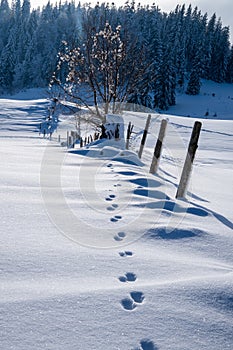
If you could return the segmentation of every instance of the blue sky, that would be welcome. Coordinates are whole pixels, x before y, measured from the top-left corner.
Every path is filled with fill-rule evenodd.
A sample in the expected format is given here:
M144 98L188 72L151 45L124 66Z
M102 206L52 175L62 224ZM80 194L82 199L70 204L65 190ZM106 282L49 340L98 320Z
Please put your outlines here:
M231 38L231 42L233 43L233 0L214 0L216 1L210 0L183 0L179 1L175 0L145 0L147 1L141 0L143 1L136 1L136 3L140 2L143 4L150 4L154 3L160 7L162 11L168 12L176 7L177 4L186 4L187 7L191 3L193 7L197 6L203 13L207 12L209 17L210 18L214 12L218 16L216 17L221 17L224 26L230 26ZM31 0L32 7L36 7L41 6L47 4L48 0ZM110 0L109 3L113 2L117 5L123 5L127 0ZM91 1L85 0L80 2L83 3L89 2L94 4L98 1ZM57 0L50 0L50 2L55 3ZM100 0L100 2L105 2L103 1ZM78 3L78 0L75 2Z

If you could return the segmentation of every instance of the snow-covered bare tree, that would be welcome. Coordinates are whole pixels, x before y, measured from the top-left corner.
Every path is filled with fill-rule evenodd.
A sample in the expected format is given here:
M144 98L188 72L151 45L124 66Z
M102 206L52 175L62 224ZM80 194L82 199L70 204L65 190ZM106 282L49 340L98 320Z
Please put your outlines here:
M84 26L86 39L82 47L70 49L66 43L65 52L60 52L57 70L52 79L52 83L58 83L67 95L73 98L78 104L86 107L93 111L89 106L93 106L95 114L104 122L107 114L110 111L115 112L121 102L127 101L127 97L131 94L137 82L140 73L137 68L135 60L131 62L131 66L129 68L129 48L127 48L127 41L123 42L121 38L121 26L118 26L114 31L111 26L108 21L100 31L94 33L93 26ZM68 67L68 72L65 83L57 78L59 72L65 63Z

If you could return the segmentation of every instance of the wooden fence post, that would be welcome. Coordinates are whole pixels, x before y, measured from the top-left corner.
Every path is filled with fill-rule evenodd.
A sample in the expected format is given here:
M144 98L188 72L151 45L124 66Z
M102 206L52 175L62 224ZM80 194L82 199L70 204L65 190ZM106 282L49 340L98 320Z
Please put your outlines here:
M69 148L69 131L67 131L67 148Z
M71 136L69 136L69 142L68 140L69 147L72 147L73 149L73 144L72 146L73 142L73 137Z
M80 138L80 148L84 147L83 146L83 140L81 136Z
M130 124L132 123L130 122L129 121L127 132L126 143L126 147L127 151L129 149L129 145L130 137L132 133L133 129L134 126Z
M163 140L164 139L167 125L167 120L163 119L161 122L160 129L158 137L154 150L154 152L150 169L150 173L154 174L157 172L159 164L160 157L162 152L162 148Z
M147 119L146 124L143 135L141 142L140 148L138 153L138 157L141 158L145 143L148 132L149 127L151 119L151 115L149 114Z
M194 124L189 144L188 149L188 150L182 172L180 182L177 190L176 197L177 198L184 198L189 180L192 168L192 166L195 156L196 151L198 147L198 141L201 129L202 123L197 121Z

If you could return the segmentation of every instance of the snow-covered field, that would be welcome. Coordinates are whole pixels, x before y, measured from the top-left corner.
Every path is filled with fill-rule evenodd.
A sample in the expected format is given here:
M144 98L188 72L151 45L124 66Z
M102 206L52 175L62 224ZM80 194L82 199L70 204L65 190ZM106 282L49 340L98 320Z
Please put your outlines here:
M57 142L58 133L65 137L67 128L72 129L71 120L61 116L61 122L51 141L38 135L38 126L47 115L48 100L39 90L0 99L0 154L1 231L0 334L0 348L4 350L146 350L233 349L233 223L232 203L233 125L233 85L218 85L206 81L200 97L178 96L177 105L171 109L167 115L153 114L145 149L141 161L136 157L147 114L128 112L124 114L125 126L130 120L135 126L135 133L129 151L123 150L120 142L106 142L87 148L68 151ZM197 120L202 121L202 129L186 200L176 200L175 196L193 124ZM158 175L149 175L149 168L160 124L162 118L169 119ZM204 115L208 109L209 116Z

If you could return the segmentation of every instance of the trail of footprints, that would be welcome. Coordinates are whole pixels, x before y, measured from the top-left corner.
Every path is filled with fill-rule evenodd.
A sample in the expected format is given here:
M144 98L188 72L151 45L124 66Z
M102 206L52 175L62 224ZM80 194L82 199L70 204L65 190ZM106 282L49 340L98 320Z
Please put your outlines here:
M137 308L137 306L142 305L144 301L145 297L142 291L131 291L128 297L122 299L121 302L123 309L130 312ZM149 339L144 339L140 341L140 347L133 350L158 350L157 346L154 343L154 342ZM121 276L118 278L120 282L134 282L138 279L137 278L136 274L132 272L128 272L123 276ZM133 252L129 251L125 251L123 252L118 252L121 257L133 256Z
M121 304L124 310L128 311L132 311L138 307L136 306L142 305L144 301L145 297L142 291L131 291L129 296L121 300ZM133 350L159 350L152 341L148 339L140 340L140 347ZM118 277L119 282L124 283L134 283L137 279L137 275L133 272L128 272L121 276ZM126 232L120 231L113 237L115 241L123 241L126 236ZM127 250L119 252L119 256L123 258L131 257L135 254L132 251ZM122 215L115 215L110 218L110 222L116 223L122 219ZM107 207L107 211L114 212L119 206L115 203L114 203ZM104 199L108 202L113 202L116 198L116 194L111 194ZM110 171L114 172L113 166L111 163L106 166L112 170ZM118 183L113 185L115 187L119 187L122 185Z
M131 311L135 309L138 305L142 304L145 298L143 293L140 291L133 291L132 293L131 291L129 297L124 298L121 300L121 304L122 306L125 310L129 310ZM124 276L120 276L118 279L121 283L131 282L129 283L134 282L137 280L137 276L135 273L131 272L127 272ZM119 253L121 257L122 256L131 256L134 254L131 252L126 251L128 252L123 252Z
M130 293L129 297L125 298L121 300L121 304L125 310L131 310L135 309L138 305L143 303L144 299L145 298L143 293L139 291L134 291ZM118 277L118 280L122 283L132 283L136 281L137 277L135 273L131 272L126 272L125 275ZM121 241L126 237L126 233L122 231L119 231L113 238L117 241ZM133 256L133 252L129 251L123 251L118 254L122 257L129 257ZM112 217L111 216L110 221L114 223L117 222L122 219L122 215L116 215ZM107 210L112 212L118 208L118 204L114 203L107 207ZM116 199L116 195L114 194L110 194L109 196L104 199L108 202L112 202ZM112 170L110 171L114 171L112 162L110 163L106 166ZM117 187L122 186L118 183L113 186Z
M115 241L124 241L122 240L126 237L126 233L124 232L119 232L113 237ZM113 203L107 207L107 210L111 212L113 212L119 208L119 206L117 203ZM110 220L112 223L116 223L122 219L122 216L120 215L115 215L110 218ZM113 194L108 195L105 199L107 202L111 202L115 200L117 195ZM113 166L111 163L106 166L112 170L110 171L114 171ZM114 187L119 187L122 185L118 183L116 183L115 185L114 183Z
M112 222L117 222L122 219L122 216L120 215L116 215L110 218L111 223ZM113 211L117 209L119 207L118 204L114 203L112 205L107 207L108 212L109 211ZM104 199L107 201L113 201L116 197L116 195L114 194L110 194L109 196ZM122 238L122 236L118 236Z
M137 306L142 305L144 301L145 297L142 291L131 291L128 297L122 299L121 302L123 309L130 312L137 308ZM154 342L149 339L144 339L140 341L140 347L139 347L133 350L158 350L157 346L154 343ZM132 283L136 281L138 276L134 273L132 272L128 272L124 275L119 277L118 280L123 283L127 283L128 282ZM129 257L133 256L133 252L129 251L123 251L118 254L122 257Z

